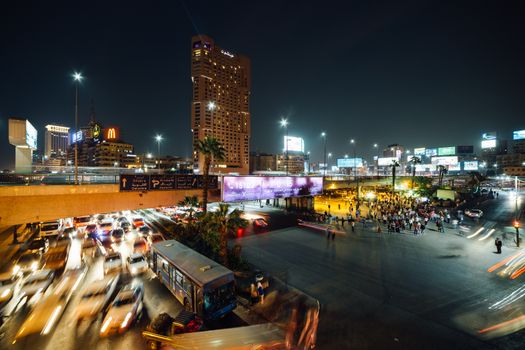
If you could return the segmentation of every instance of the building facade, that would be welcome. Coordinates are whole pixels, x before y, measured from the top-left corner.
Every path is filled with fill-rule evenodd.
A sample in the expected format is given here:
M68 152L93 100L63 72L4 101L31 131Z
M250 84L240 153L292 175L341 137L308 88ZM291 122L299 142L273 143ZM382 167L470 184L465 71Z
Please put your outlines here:
M193 90L191 112L191 127L193 143L193 161L195 171L202 173L204 160L197 150L198 141L210 136L217 138L225 149L225 161L213 161L210 172L249 174L250 111L251 67L250 61L247 57L231 53L215 45L214 40L207 36L200 35L192 37L191 60L191 74Z
M45 160L53 163L57 163L56 160L65 161L69 144L69 127L62 126L58 125L46 125L45 129L45 143L44 154Z
M250 173L258 171L277 171L276 160L276 155L264 153L252 152L250 155Z

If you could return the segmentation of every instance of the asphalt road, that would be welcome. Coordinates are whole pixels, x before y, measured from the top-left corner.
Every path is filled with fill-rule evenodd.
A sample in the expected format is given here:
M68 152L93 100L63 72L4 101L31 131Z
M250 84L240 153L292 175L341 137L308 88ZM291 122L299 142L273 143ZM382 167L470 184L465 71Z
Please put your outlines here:
M321 232L297 228L285 229L238 239L248 260L268 272L287 277L289 284L318 299L321 305L318 345L319 349L484 349L499 348L520 349L525 339L522 329L525 325L520 317L525 314L521 292L523 278L510 279L508 275L496 271L489 273L486 269L520 250L506 246L502 255L495 254L493 239L482 239L490 229L475 237L459 236L456 230L448 229L443 235L429 229L423 237L410 234L381 234L365 231L359 227L356 233L348 233L329 242ZM484 223L471 222L470 232L476 232ZM502 300L510 301L503 308L489 308ZM510 326L501 326L501 322L511 322Z

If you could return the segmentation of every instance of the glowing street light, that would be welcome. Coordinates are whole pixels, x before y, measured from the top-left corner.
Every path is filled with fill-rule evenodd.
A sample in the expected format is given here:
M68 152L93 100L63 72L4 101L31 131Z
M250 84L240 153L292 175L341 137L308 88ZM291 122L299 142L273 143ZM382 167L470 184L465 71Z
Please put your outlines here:
M357 199L359 202L359 181L357 175L357 170L356 153L356 149L355 140L353 139L351 139L349 143L353 145L353 161L354 175L354 179L356 182L356 191Z
M72 76L75 83L75 131L74 129L75 135L78 130L78 89L79 85L83 79L82 73L78 72L74 72ZM74 173L74 180L76 185L78 185L79 184L78 179L78 141L76 141L74 147L74 164L75 168Z
M285 129L285 163L286 175L288 175L288 164L289 166L288 157L288 130L287 125L288 127L288 122L286 118L282 118L280 121L280 125Z
M378 161L379 157L379 145L376 143L375 142L373 146L376 150L376 165L377 175L379 178L379 159Z
M209 101L207 105L208 110L212 111L216 109L216 105L214 101Z
M158 146L157 161L158 168L160 169L160 144L163 139L162 135L158 134L155 137L155 139L157 143Z
M326 136L326 132L323 131L321 134L321 136L324 140L324 172L324 176L326 176L327 162L327 155L326 144L327 140Z

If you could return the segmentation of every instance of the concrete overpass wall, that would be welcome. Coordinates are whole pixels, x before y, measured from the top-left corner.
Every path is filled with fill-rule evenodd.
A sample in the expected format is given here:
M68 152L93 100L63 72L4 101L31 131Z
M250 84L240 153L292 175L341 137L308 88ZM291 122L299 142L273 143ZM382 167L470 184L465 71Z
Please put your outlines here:
M152 191L148 192L119 192L119 185L107 185L64 185L42 186L12 186L0 187L0 228L18 224L51 220L61 218L126 210L150 208L160 206L175 205L186 196L196 195L200 198L203 190ZM219 191L210 191L209 201L218 201L220 197Z

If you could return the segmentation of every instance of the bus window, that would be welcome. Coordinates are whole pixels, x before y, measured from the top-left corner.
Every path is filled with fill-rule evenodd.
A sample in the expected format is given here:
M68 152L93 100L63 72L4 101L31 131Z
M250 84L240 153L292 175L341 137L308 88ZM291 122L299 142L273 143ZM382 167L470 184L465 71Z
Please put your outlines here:
M218 288L211 290L205 291L204 296L204 313L209 315L214 313L220 310L225 305L227 305L235 300L234 289L234 285L232 281L230 283L223 285Z

